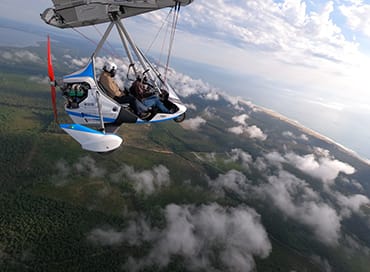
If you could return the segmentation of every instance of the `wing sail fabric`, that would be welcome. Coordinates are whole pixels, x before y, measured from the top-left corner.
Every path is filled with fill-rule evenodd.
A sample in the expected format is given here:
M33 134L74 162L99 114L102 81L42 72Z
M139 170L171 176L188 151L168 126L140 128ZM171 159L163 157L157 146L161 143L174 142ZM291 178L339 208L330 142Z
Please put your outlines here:
M120 19L125 18L168 7L174 7L178 1L182 5L189 5L194 0L114 0L53 0L54 8L47 8L41 15L42 19L49 24L61 28L78 27L103 23L111 21L113 17Z

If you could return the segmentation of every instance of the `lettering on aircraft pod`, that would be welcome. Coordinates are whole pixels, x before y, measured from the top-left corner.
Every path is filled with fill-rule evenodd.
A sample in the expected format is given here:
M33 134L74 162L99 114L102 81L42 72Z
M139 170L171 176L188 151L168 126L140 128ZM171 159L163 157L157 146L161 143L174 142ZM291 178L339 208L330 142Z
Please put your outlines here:
M95 107L95 103L84 103L85 106L94 107Z

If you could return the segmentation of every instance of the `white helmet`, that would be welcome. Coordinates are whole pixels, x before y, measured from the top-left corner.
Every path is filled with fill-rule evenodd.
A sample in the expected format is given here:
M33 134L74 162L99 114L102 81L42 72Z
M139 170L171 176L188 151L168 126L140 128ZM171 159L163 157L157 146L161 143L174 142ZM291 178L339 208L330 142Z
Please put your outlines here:
M107 61L104 66L103 69L108 72L112 72L112 71L117 69L117 65L115 63Z

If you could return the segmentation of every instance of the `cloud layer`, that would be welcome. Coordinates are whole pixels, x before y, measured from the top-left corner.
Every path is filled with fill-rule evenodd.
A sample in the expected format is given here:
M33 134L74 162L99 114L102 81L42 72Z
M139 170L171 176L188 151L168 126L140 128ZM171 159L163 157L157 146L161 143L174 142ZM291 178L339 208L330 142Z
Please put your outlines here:
M163 230L152 228L146 221L140 220L133 222L122 232L118 232L112 229L94 229L87 236L90 241L104 245L110 245L122 243L128 243L132 245L140 245L145 242L149 242L153 244L148 254L143 259L130 258L125 266L131 271L137 271L145 267L155 264L161 267L167 266L171 260L171 256L178 255L182 257L190 270L209 269L227 271L252 271L255 265L253 256L267 257L272 249L265 230L261 224L259 216L254 210L247 207L226 208L214 203L197 207L190 205L181 206L172 204L163 209L167 224ZM215 265L216 258L219 264Z
M246 152L241 149L233 149L228 154L228 158L225 162L237 162L242 165L245 173L256 170L262 175L258 182L249 180L245 174L236 170L231 170L213 179L209 179L208 183L212 191L222 197L231 192L243 198L251 199L251 196L262 201L272 202L273 206L286 216L310 228L318 240L329 245L337 245L342 237L341 227L343 219L349 217L354 213L362 215L362 206L370 203L368 197L359 193L346 195L336 190L335 184L340 174L347 175L354 174L355 168L332 157L327 150L316 148L315 153L302 156L298 155L291 151L283 155L276 151L267 153L262 157L253 158ZM286 165L292 166L320 181L325 191L318 190L308 182L285 170ZM356 181L350 181L345 181L356 185Z

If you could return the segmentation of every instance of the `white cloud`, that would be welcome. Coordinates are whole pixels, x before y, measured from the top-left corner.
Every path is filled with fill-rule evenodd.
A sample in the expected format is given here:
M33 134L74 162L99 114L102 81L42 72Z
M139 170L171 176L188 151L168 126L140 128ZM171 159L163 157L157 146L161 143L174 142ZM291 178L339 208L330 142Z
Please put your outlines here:
M335 180L341 172L342 172L348 175L353 174L356 170L348 164L332 158L328 156L320 157L316 159L314 154L309 154L302 156L297 155L293 153L289 153L284 156L289 162L302 171L314 177L321 179L325 183L329 185L334 183Z
M341 206L342 210L342 215L348 217L350 216L352 212L357 213L359 213L362 206L368 204L370 204L370 200L365 196L360 194L350 195L352 196L346 196L340 193L337 192L332 194L336 195L335 196L338 204Z
M103 229L98 228L100 229L95 229L91 231L88 235L88 240L92 241L95 243L97 243L105 246L109 246L119 244L121 243L124 237L123 233L115 230L111 228Z
M106 170L103 168L98 166L93 158L89 156L83 156L85 157L80 157L77 161L72 164L68 164L65 160L61 160L57 161L55 165L55 169L56 173L52 177L51 181L58 186L62 186L66 184L77 176L87 176L91 178L101 178L106 174Z
M263 131L255 125L249 126L246 122L246 120L250 117L246 114L243 114L238 116L234 116L232 119L234 122L239 124L239 126L228 128L228 131L235 134L240 135L244 134L248 137L253 139L257 139L263 141L267 139L267 135L263 133Z
M318 239L324 243L331 245L337 244L340 236L341 221L341 217L336 213L335 209L320 200L319 195L310 188L306 182L285 171L281 170L277 176L270 176L267 183L255 189L261 194L269 196L280 211L291 218L300 222L310 227L313 231Z
M133 184L133 188L138 192L148 195L152 194L161 189L170 185L170 174L168 168L162 165L153 166L152 169L148 169L140 171L134 169L134 167L124 164L119 168L112 172L107 176L107 169L103 167L98 166L96 161L91 156L86 156L78 159L72 166L63 160L58 161L55 166L55 170L56 172L52 179L53 183L58 186L65 185L69 180L73 180L73 177L83 175L92 178L100 178L107 177L109 181L117 183L128 180ZM100 192L102 196L106 195L110 188L103 188L101 192Z
M263 133L263 131L261 129L254 125L253 125L246 128L245 131L249 136L251 138L257 139L263 141L267 139L267 135Z
M115 182L119 182L127 178L129 180L134 182L133 186L136 191L144 193L145 195L149 195L154 193L164 187L168 187L170 183L170 179L169 170L165 166L161 165L155 166L150 170L136 171L133 166L123 165L118 173L112 174L111 177Z
M130 224L127 234L117 235L112 236L125 237L124 241L139 245L144 242L151 242L153 246L145 257L141 259L130 258L125 267L131 271L137 271L154 264L164 267L169 264L171 256L176 255L182 256L189 270L217 269L214 261L216 257L224 271L252 271L255 265L253 256L264 258L268 256L271 250L271 245L266 232L260 221L260 217L254 210L247 207L227 208L222 207L217 204L204 205L197 207L191 205L181 206L170 204L165 208L166 227L162 230L147 228L142 228L143 222L134 225ZM126 229L121 232L126 234Z
M206 120L199 116L198 116L194 118L187 119L181 123L181 126L186 129L193 130L197 130L202 126L206 124Z
M267 162L269 162L274 165L280 165L282 163L286 162L285 158L278 152L277 151L273 151L271 152L270 152L263 156L269 161Z
M218 101L220 98L219 94L218 93L213 91L214 92L210 92L206 94L205 95L205 99L208 100Z
M235 122L241 125L247 126L245 125L247 125L246 120L250 117L246 114L242 114L239 116L235 116L231 119Z
M244 132L245 127L241 125L240 126L232 127L228 129L229 132L239 135L243 134Z
M354 1L349 5L341 5L340 4L339 9L341 12L346 18L348 26L353 30L355 30L361 32L366 35L370 37L370 20L369 16L370 10L370 4L365 3L362 1Z
M43 77L35 76L30 76L29 80L30 79L32 81L44 84L49 84L49 78L47 76Z
M11 51L5 51L1 52L0 57L7 61L9 61L13 63L16 63L29 62L37 64L42 64L42 61L40 57L34 53L24 49L19 49L21 50Z
M230 170L225 174L221 174L214 180L209 179L208 183L211 188L218 194L221 196L224 196L224 192L232 192L236 193L240 195L244 195L248 188L247 179L245 175L240 172L236 170Z
M308 135L302 134L301 133L300 139L305 140L303 141L307 141L310 139L306 136Z
M229 155L230 156L230 160L234 162L239 162L245 169L249 169L249 164L253 163L253 159L251 155L241 149L237 148L233 149L232 149Z
M263 132L261 129L254 125L250 126L246 126L240 125L241 126L232 127L227 130L230 132L239 135L244 134L248 137L253 139L257 139L263 141L267 139L267 135L263 133Z
M75 169L76 169L78 173L87 175L91 177L102 177L105 175L106 171L106 170L100 167L98 167L95 160L89 156L86 156L81 158L73 165Z
M282 134L284 137L291 138L295 139L296 138L294 134L292 132L288 131L284 131Z
M332 20L330 16L333 12L334 3L330 1L315 10L308 11L306 1L288 0L278 3L271 0L265 1L260 0L227 2L223 1L207 1L201 0L184 10L182 20L193 25L194 30L212 37L245 47L249 45L257 45L261 49L284 53L284 56L290 59L286 61L298 62L292 58L297 56L300 61L305 62L317 58L344 60L356 52L357 47L355 43L346 40L340 29ZM200 16L206 12L208 16ZM301 58L306 55L306 59Z

